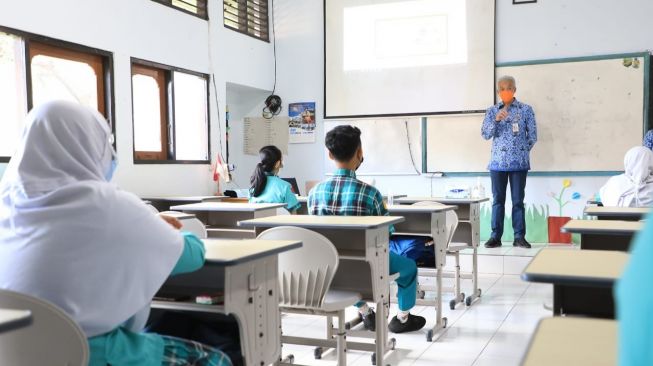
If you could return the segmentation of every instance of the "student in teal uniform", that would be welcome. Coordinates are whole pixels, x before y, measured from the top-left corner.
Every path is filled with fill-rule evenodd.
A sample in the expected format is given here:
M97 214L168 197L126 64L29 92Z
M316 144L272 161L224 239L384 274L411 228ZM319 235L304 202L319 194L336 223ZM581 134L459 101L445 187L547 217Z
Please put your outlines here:
M192 234L179 232L181 225L176 219L154 215L137 196L121 190L110 182L118 161L110 141L111 133L105 119L97 112L69 102L49 102L30 112L20 145L12 158L0 183L0 288L27 294L49 301L62 309L79 325L89 342L91 366L121 365L156 366L231 366L231 360L220 350L193 341L143 332L152 298L166 279L171 275L197 270L204 264L204 244Z
M625 366L653 365L653 290L651 283L653 276L653 215L648 215L644 229L635 238L631 247L630 259L622 276L615 287L616 310L619 329L618 339L619 345L618 365Z
M282 157L282 152L275 146L270 145L262 148L259 150L260 161L257 165L250 179L251 184L249 201L252 203L284 203L289 212L293 213L300 207L300 203L295 195L292 191L290 183L283 180L277 176L283 166Z

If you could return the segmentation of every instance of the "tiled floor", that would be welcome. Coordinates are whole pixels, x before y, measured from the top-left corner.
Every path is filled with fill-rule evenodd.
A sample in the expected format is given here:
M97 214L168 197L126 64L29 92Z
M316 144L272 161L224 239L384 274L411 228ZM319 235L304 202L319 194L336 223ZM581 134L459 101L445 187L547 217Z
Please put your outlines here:
M479 283L483 291L482 299L469 308L459 305L456 310L449 310L448 304L451 294L444 293L444 316L448 317L448 326L432 344L425 340L425 330L411 334L389 335L397 339L397 349L391 352L386 359L386 363L394 366L403 365L425 366L430 365L490 365L503 366L518 365L539 319L550 316L551 312L543 307L545 303L550 304L552 300L552 287L548 285L532 284L522 281L518 275L490 275L481 275ZM320 336L324 334L325 324L323 318L298 315L286 315L283 319L284 333L289 335ZM295 356L295 363L307 365L336 365L333 352L325 354L322 360L314 360L312 347L285 345L284 356L290 353ZM348 365L371 365L369 353L349 350L348 355ZM434 308L416 307L414 312L427 317L427 327L434 325ZM470 292L470 281L464 281L462 289L466 292ZM396 312L396 305L390 310L393 316ZM445 279L445 285L451 285L450 279ZM355 310L349 309L353 315Z

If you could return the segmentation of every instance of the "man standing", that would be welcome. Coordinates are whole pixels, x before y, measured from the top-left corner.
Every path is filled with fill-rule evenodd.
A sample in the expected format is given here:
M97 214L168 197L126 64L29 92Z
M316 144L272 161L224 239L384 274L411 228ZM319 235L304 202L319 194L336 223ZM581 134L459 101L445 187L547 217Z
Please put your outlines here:
M507 185L510 181L512 205L512 224L514 232L514 246L525 248L532 247L525 239L526 229L525 220L524 197L527 173L530 168L529 154L537 139L536 121L532 107L515 99L516 85L515 79L510 76L502 76L497 83L497 92L501 101L487 110L482 126L481 133L485 140L493 139L491 158L488 168L490 172L492 187L493 199L491 224L492 230L491 238L485 243L485 248L493 248L500 247L504 226L505 202Z

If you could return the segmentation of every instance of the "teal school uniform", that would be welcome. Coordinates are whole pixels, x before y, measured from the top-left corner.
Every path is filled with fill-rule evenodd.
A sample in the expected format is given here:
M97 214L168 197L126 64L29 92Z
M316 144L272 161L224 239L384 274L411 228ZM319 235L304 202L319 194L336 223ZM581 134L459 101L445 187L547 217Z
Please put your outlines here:
M121 365L126 366L158 366L171 364L167 361L171 352L176 352L179 357L182 351L189 359L193 359L191 352L195 352L197 357L210 352L213 358L209 364L219 366L230 366L231 362L227 356L218 350L192 342L162 336L155 333L133 332L123 327L119 327L109 333L89 338L90 356L89 366ZM193 234L184 232L184 249L171 275L186 273L195 271L203 266L205 250L203 243ZM175 347L189 348L182 350L174 350Z
M289 183L274 175L270 174L267 174L267 179L265 187L262 193L256 197L251 196L249 200L250 203L284 203L289 211L293 212L300 208L301 205L292 191L290 183Z
M649 215L646 220L646 224L644 228L635 238L632 245L630 259L622 276L615 288L614 295L616 302L616 309L619 331L619 348L618 365L625 366L653 365L653 293L651 283L653 276L653 225L653 216Z

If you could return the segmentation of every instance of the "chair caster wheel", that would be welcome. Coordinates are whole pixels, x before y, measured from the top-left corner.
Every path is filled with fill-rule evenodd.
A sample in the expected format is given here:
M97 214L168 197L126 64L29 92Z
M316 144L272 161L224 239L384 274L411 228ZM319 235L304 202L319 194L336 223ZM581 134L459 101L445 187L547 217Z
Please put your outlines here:
M450 310L454 310L456 306L457 302L455 299L451 299L453 300L450 300L449 304Z
M317 361L318 360L322 358L322 354L323 350L321 347L316 347L314 350L314 357Z
M426 338L427 342L432 342L433 338L433 330L431 329L429 329L427 333Z
M372 353L371 357L371 361L372 365L376 365L376 353Z
M471 306L472 301L472 297L470 296L471 297L467 297L465 300L466 307L467 305L468 307Z

